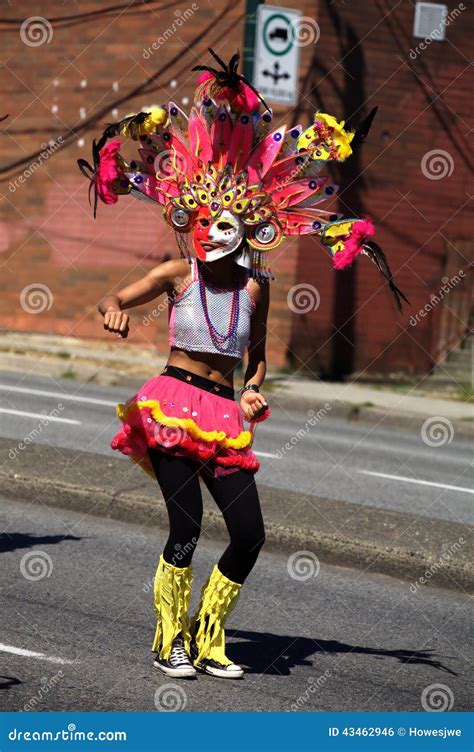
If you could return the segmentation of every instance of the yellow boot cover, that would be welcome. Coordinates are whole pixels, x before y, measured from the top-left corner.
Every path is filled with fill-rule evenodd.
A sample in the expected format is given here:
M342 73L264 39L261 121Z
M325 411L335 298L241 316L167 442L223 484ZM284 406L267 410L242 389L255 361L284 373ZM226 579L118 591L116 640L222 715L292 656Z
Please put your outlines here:
M178 568L168 564L161 555L156 573L154 585L154 608L158 621L152 651L159 652L160 657L164 659L169 657L173 641L178 634L182 634L186 650L189 654L190 646L190 626L188 613L191 590L192 574L191 567Z
M221 573L216 565L202 592L201 603L198 611L192 623L200 622L195 638L198 653L195 663L199 663L203 658L215 660L224 665L229 665L233 662L225 656L225 636L224 625L227 615L232 611L236 604L241 585L230 580Z

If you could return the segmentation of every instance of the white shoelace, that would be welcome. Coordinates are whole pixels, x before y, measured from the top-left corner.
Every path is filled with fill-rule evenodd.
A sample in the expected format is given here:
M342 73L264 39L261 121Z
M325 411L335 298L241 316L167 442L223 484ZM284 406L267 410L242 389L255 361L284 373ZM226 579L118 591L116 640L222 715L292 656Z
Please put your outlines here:
M190 662L189 658L185 650L182 642L180 640L179 642L175 641L171 651L169 660L172 665L176 665L184 663L189 664Z

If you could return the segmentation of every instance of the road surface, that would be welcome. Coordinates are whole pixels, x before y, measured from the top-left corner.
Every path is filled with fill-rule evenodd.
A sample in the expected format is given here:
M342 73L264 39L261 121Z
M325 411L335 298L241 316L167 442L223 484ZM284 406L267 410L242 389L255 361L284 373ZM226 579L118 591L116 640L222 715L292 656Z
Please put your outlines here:
M410 589L410 584L381 575L372 575L322 564L298 573L287 556L263 552L242 591L238 606L228 620L229 655L248 669L243 681L231 682L200 675L196 681L173 681L152 669L151 643L154 631L151 584L164 537L162 531L37 505L0 499L1 555L2 572L0 598L2 618L1 647L0 710L155 711L167 704L177 710L252 711L422 711L422 696L443 702L454 711L469 710L469 692L466 674L473 630L466 596L432 588ZM193 605L204 582L223 547L202 539L195 555Z
M473 524L474 471L472 465L472 443L455 435L443 446L427 446L420 432L365 426L326 416L312 425L306 413L285 410L273 404L272 419L258 426L254 448L262 464L258 479L260 483L307 494L414 513L451 521ZM35 433L35 440L56 446L117 456L109 447L110 439L118 428L115 405L133 395L130 389L98 386L72 381L0 371L0 436L12 438L12 447L38 428L44 415L51 416L48 423Z

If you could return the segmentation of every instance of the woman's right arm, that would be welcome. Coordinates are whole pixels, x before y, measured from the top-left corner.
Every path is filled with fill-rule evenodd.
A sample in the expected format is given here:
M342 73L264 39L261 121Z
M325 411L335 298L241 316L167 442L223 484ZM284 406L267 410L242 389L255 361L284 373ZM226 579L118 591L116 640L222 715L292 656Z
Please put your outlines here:
M147 303L166 292L172 292L183 278L189 273L189 266L186 261L178 260L170 260L154 268L142 279L127 286L114 295L107 295L98 303L98 310L104 317L104 328L108 331L117 333L124 338L128 335L129 316L123 310Z

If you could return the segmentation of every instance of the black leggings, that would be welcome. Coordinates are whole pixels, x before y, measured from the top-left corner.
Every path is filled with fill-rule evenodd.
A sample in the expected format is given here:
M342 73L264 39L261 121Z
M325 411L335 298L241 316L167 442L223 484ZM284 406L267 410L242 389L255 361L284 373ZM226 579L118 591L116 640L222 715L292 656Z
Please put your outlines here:
M235 583L243 583L253 567L264 542L264 527L258 494L253 474L245 470L239 470L219 478L203 476L205 484L223 515L230 537L230 542L218 563L219 571ZM200 534L203 508L199 476L199 464L187 458L173 456L155 449L149 449L149 455L167 506L170 526L170 533L162 555L166 562L177 567L189 567Z

